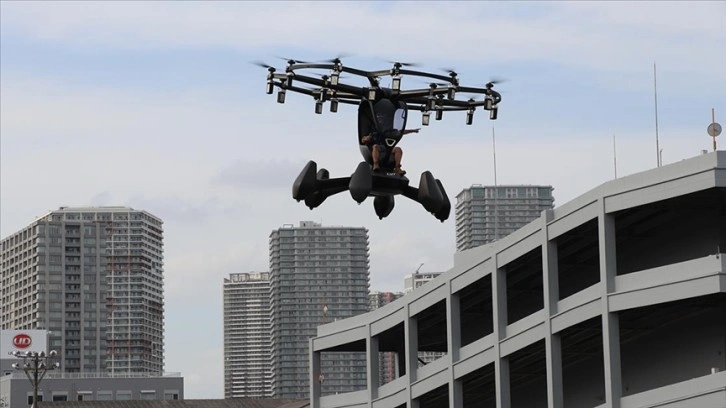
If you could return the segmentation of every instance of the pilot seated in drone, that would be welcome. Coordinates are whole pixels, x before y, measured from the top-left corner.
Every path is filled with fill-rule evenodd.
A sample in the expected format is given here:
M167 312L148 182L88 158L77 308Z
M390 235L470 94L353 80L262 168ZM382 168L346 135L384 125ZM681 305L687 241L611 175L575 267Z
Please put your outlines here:
M361 139L361 144L367 146L370 150L373 162L372 170L379 173L381 161L385 163L390 161L392 157L394 163L393 172L398 175L402 176L406 174L406 171L401 168L402 150L399 146L395 146L391 151L386 145L381 134L377 132L372 132L374 133L365 135ZM418 133L420 129L403 130L402 135L412 133Z

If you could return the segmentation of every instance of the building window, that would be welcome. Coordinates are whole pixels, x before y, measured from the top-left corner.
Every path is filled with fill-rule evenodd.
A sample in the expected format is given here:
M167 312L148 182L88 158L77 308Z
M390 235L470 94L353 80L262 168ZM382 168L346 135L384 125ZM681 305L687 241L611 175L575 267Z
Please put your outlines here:
M52 401L68 401L68 397L67 393L63 392L65 393L53 393L52 397Z
M164 394L164 400L177 400L179 399L179 395L178 392L170 391L165 391Z
M140 394L140 400L155 400L156 398L156 392L153 390L142 390Z
M98 391L97 398L97 400L102 401L109 401L113 400L113 395L112 391Z
M132 392L130 391L117 391L116 394L116 400L131 400L132 398Z
M78 391L77 394L77 400L80 401L92 401L93 399L93 395L91 391Z

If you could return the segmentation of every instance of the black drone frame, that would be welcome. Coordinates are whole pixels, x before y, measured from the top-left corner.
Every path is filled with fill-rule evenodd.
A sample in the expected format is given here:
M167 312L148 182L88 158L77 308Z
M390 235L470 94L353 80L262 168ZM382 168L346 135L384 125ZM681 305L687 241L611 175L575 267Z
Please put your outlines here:
M408 178L400 174L390 172L393 161L390 154L377 172L373 171L369 148L360 139L372 131L381 134L389 148L393 149L404 133L407 119L406 110L422 111L422 125L428 126L431 112L435 112L435 120L441 120L445 111L467 111L466 124L471 126L475 109L479 107L489 111L491 121L496 119L501 95L492 89L496 81L491 81L482 88L460 86L457 73L448 69L448 76L402 68L411 64L395 62L391 70L367 71L344 66L338 57L325 63L312 63L290 60L284 72L278 72L274 67L259 63L268 70L266 92L271 95L278 87L277 102L284 103L287 90L311 96L315 99L315 113L322 114L324 102L330 102L330 112L337 112L339 103L359 105L359 123L358 136L361 152L367 161L361 162L350 177L330 178L327 169L318 169L314 161L310 160L293 184L293 198L299 201L303 200L310 209L317 207L330 196L349 190L354 200L360 204L369 196L374 197L374 208L380 219L389 215L394 207L394 196L400 194L423 205L426 210L443 222L450 216L451 204L441 182L428 171L422 173L418 188L410 186ZM433 80L426 89L401 90L401 78L405 74ZM367 78L369 86L354 86L341 82L342 72ZM305 69L331 70L330 75L322 75L318 78L296 72ZM463 93L485 95L484 99L457 100L456 95ZM396 127L393 117L400 110L404 111L403 121ZM380 77L391 76L391 87L380 86ZM318 87L313 89L297 85L296 82Z
M471 126L475 109L479 107L489 111L491 120L497 120L498 106L502 96L493 89L496 81L491 81L482 88L460 86L457 73L451 69L447 75L404 69L405 63L396 62L391 69L374 71L368 71L344 66L338 57L325 63L309 63L290 59L284 73L278 73L274 67L263 64L258 64L268 69L266 93L273 94L275 87L279 88L277 99L279 103L285 103L285 95L288 90L311 96L316 100L315 113L322 114L324 102L330 102L330 112L337 112L339 103L358 105L364 99L374 101L382 97L393 97L405 103L408 110L422 111L422 125L429 126L430 112L435 112L435 120L441 120L444 111L467 111L466 123ZM401 89L401 79L403 75L423 77L442 82L431 82L428 88L405 90ZM340 76L343 72L367 78L371 86L363 87L349 85L342 82ZM314 69L331 70L330 75L322 75L320 79L295 72L304 69ZM456 100L458 93L486 95L482 101L471 98L464 100ZM380 87L380 77L391 76L391 88ZM294 85L295 81L318 87L316 90Z

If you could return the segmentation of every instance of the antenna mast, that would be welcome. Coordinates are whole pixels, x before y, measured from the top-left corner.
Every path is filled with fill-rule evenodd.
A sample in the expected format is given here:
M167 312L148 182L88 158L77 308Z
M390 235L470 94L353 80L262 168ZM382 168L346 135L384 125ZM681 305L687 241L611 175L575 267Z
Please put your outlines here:
M498 237L498 216L497 201L498 197L497 174L496 152L495 135L495 131L493 126L492 128L493 153L494 175L494 241L497 241Z
M654 89L655 111L655 125L656 143L657 165L659 168L661 165L661 160L660 156L661 156L659 145L659 140L658 117L657 93L657 81L656 68L656 64L654 61Z

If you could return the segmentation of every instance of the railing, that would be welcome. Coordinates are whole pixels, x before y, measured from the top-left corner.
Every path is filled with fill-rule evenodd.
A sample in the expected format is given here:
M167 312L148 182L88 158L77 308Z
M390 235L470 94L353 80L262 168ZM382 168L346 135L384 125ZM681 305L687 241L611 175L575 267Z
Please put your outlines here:
M116 373L98 372L82 372L78 373L56 372L48 372L44 377L45 379L49 378L58 379L70 379L93 378L151 378L174 377L181 377L181 372L150 373L140 372L136 373L120 372ZM26 374L22 370L5 375L15 379L27 379Z

